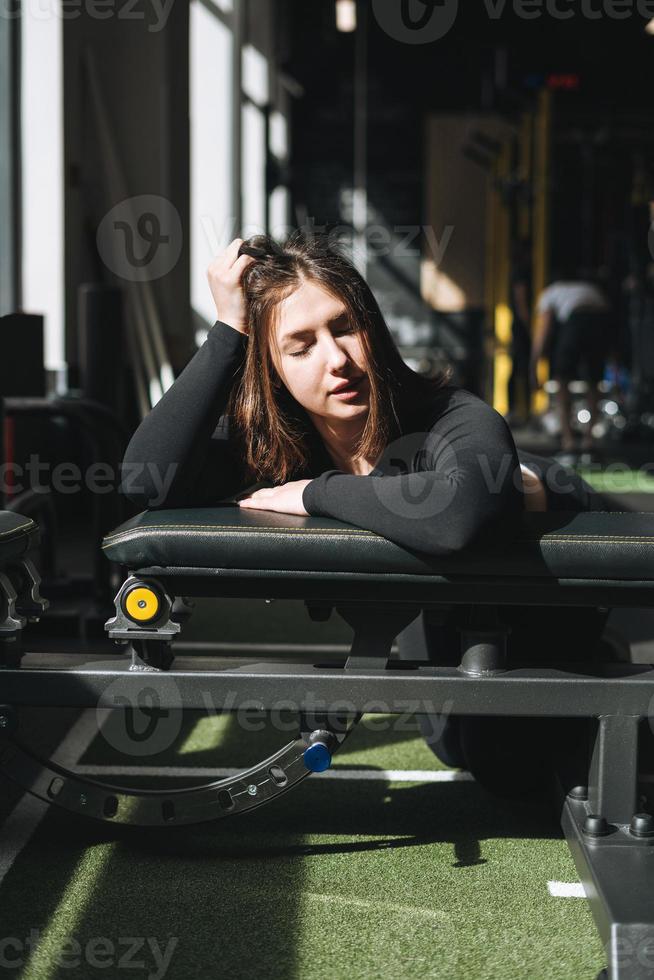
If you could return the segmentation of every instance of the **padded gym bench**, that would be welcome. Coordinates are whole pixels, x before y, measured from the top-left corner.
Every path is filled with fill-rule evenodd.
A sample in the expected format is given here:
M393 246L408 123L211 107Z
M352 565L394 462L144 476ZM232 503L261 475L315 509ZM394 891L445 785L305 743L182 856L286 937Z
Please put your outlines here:
M51 655L23 653L18 666L5 663L0 679L0 768L35 794L80 813L116 822L156 825L190 823L243 812L276 798L313 772L324 769L364 712L427 713L588 719L589 751L560 774L562 824L607 952L609 978L646 976L636 951L654 943L654 818L642 811L639 781L639 745L647 736L654 703L654 666L615 659L544 665L507 663L506 609L517 606L614 608L651 606L654 596L654 515L625 513L525 514L522 532L503 552L478 551L440 559L407 550L371 532L328 519L240 509L228 504L212 508L147 511L123 523L104 539L104 555L125 568L126 578L115 599L115 615L106 623L107 634L121 646L112 657L59 667ZM299 716L297 738L257 766L204 785L163 791L110 787L32 757L22 744L14 708L24 705L130 706L147 690L162 708L221 708L293 706ZM302 599L312 619L324 622L335 609L355 631L349 657L325 662L309 657L253 663L252 659L178 656L175 647L195 597ZM459 607L467 612L461 619L461 664L439 667L437 650L432 663L392 658L392 642L424 609L434 613ZM31 534L29 527L15 527L14 534ZM625 957L626 943L635 953Z
M4 656L7 657L22 630L28 621L38 620L50 603L39 595L40 575L28 555L39 541L39 527L32 519L9 511L0 511L0 640L3 645Z

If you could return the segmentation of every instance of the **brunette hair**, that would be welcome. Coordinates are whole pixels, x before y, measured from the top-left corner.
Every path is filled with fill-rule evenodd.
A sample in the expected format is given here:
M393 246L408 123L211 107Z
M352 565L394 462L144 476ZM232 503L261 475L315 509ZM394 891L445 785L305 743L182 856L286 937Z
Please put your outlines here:
M246 268L242 280L247 305L249 338L239 382L232 389L226 411L240 449L245 478L267 479L276 484L299 478L308 465L310 454L309 441L315 430L306 411L292 396L279 377L271 355L277 308L280 302L307 280L316 282L345 304L351 326L361 333L361 342L367 358L370 387L370 404L367 419L354 455L377 460L390 440L402 434L398 413L425 402L450 379L450 369L433 378L418 374L403 361L371 290L357 269L326 236L295 231L282 246L266 234L255 236L242 243L238 254L249 254L258 259Z

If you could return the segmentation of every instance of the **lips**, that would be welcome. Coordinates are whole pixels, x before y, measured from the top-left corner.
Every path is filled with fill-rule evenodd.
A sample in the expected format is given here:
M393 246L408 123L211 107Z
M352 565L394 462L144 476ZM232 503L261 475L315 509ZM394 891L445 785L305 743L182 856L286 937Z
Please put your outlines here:
M340 393L352 390L356 388L362 379L363 376L360 377L349 382L345 385L343 385L331 391L330 394Z

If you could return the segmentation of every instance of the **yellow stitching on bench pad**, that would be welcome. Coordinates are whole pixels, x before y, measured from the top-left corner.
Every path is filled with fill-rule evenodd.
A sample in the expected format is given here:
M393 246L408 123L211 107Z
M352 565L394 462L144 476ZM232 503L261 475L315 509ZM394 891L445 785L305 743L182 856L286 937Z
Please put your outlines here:
M0 532L0 538L10 534L15 534L15 533L24 529L32 527L36 527L35 521L30 520L26 523L18 526L9 530Z

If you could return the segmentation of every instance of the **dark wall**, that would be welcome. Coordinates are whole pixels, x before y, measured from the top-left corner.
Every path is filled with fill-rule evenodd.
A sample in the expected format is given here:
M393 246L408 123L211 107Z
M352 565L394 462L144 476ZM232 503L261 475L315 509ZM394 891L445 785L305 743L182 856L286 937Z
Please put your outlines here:
M417 328L428 334L431 315L419 296L424 141L422 100L409 101L391 59L389 63L384 36L369 13L367 99L368 280L392 328L414 337ZM339 33L335 26L334 3L317 3L295 6L292 71L305 89L304 97L297 102L293 119L293 192L298 224L308 217L319 227L348 229L352 221L351 192L354 179L354 103L355 35Z
M545 14L531 21L518 16L507 4L458 4L458 15L450 31L437 42L414 45L398 41L379 25L372 4L360 4L368 9L368 166L369 222L396 228L423 224L424 122L429 113L488 114L514 122L536 106L538 94L558 73L577 76L576 89L553 91L552 169L550 173L552 262L562 256L583 264L608 265L615 280L619 279L621 256L638 245L630 240L634 223L630 202L636 166L654 178L654 109L650 95L654 88L654 38L645 34L643 18L635 11L626 19L584 17L577 2L573 18L564 21ZM337 33L333 0L294 0L291 71L305 88L304 98L297 102L293 126L294 192L297 220L308 213L319 224L343 224L349 216L341 191L353 181L353 89L354 35ZM372 258L368 278L400 340L436 342L440 331L419 296L419 259L400 255L396 252ZM503 11L498 17L488 15L492 8Z
M92 53L129 197L148 194L163 196L179 215L184 243L188 241L189 202L188 165L188 6L176 1L169 6L168 18L157 19L149 4L125 9L146 14L144 19L120 18L121 3L112 17L101 20L84 14L64 22L64 46L66 262L66 356L74 376L77 360L77 289L80 283L93 281L110 282L111 276L96 248L96 231L103 216L118 202L106 187L104 171L105 155L100 151L95 116L84 66L84 51ZM188 247L182 247L180 256L169 273L152 281L153 294L174 361L186 360L192 343L189 309Z

